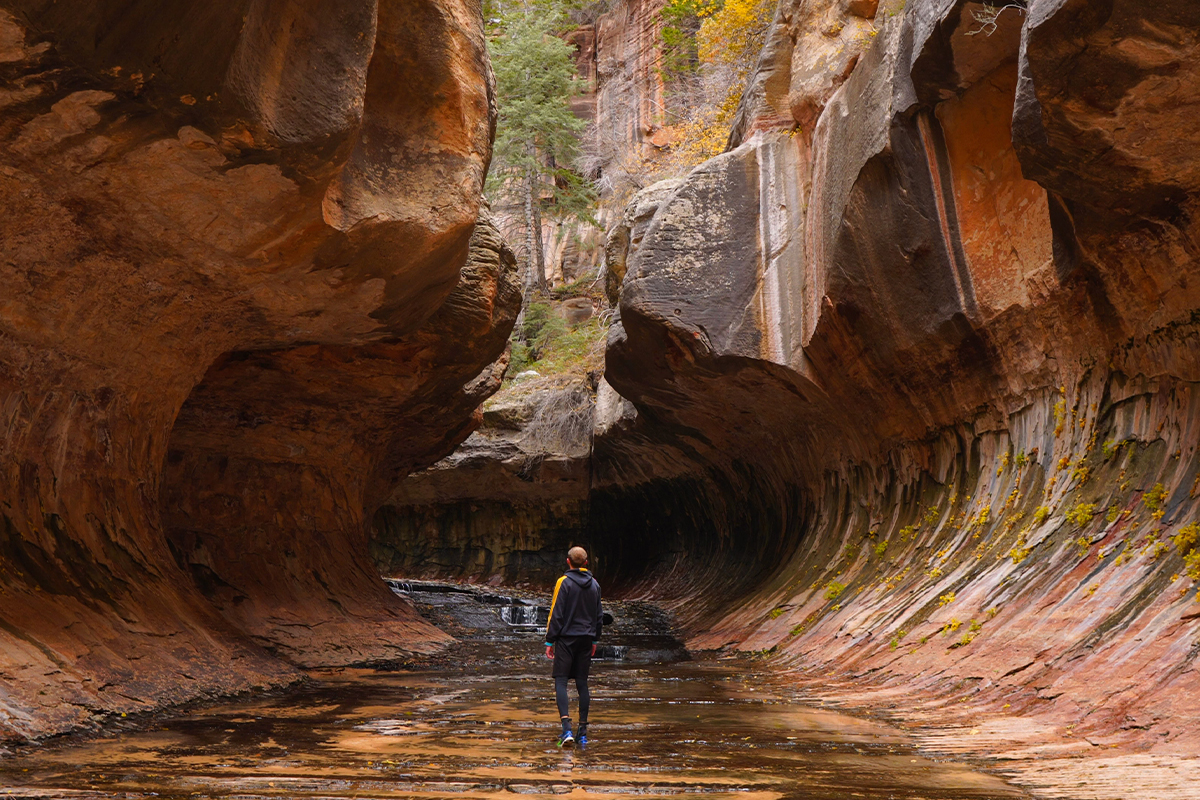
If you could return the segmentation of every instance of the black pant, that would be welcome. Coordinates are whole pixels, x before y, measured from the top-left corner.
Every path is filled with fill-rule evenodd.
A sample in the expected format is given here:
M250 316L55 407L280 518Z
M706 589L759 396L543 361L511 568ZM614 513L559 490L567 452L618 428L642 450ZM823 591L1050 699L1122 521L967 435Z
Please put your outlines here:
M574 678L579 696L580 725L587 724L590 702L590 694L587 681L590 669L592 642L590 637L559 639L555 644L552 674L555 680L556 700L559 712L561 718L569 718L568 689L568 681Z

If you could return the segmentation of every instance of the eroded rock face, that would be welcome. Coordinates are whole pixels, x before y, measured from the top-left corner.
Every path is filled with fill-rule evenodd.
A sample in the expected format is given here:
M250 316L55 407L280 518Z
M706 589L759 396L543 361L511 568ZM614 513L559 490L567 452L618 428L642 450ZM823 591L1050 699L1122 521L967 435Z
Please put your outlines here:
M663 125L664 88L659 66L659 48L662 22L660 15L666 0L631 0L614 5L611 11L601 16L595 28L595 72L597 80L594 119L601 138L596 145L604 157L619 160L635 152L638 158L645 156L653 145L654 135Z
M580 543L586 530L591 479L591 443L594 427L612 419L614 391L603 382L597 387L585 378L519 380L487 402L481 426L452 455L399 483L373 519L371 551L378 569L385 575L501 581L512 584L549 584L560 575L567 548Z
M974 698L980 709L1014 708L1110 743L1189 748L1200 711L1184 677L1193 669L1197 601L1171 535L1196 518L1194 410L1197 238L1190 128L1180 122L1194 90L1195 10L1176 4L1037 2L991 15L981 3L911 2L876 8L871 32L850 60L803 45L808 37L840 38L851 26L827 28L832 18L867 14L836 3L779 12L794 50L765 52L731 151L699 167L658 207L626 269L606 377L637 408L638 434L668 453L662 478L628 471L605 490L639 509L671 507L672 513L626 515L627 541L678 539L692 585L679 609L695 626L694 646L782 647L799 665L847 669L875 686L913 685L936 696ZM721 568L758 557L766 572L757 584L727 583ZM752 598L727 616L706 600L720 596ZM785 98L792 108L791 130L769 130ZM622 474L620 457L598 473Z
M616 307L619 302L620 288L625 276L629 257L639 247L648 227L659 207L682 183L682 179L668 179L653 184L638 192L627 206L620 219L606 234L604 258L605 272L605 293L612 306Z
M213 366L182 407L171 435L162 490L163 519L173 551L224 615L264 646L303 666L387 661L449 640L396 602L368 557L366 523L397 480L453 449L478 423L476 408L499 387L507 359L492 363L503 354L520 300L514 258L487 217L476 225L470 254L456 289L424 327L401 338L359 347L309 347L232 354Z
M469 2L323 4L251 2L140 4L8 0L0 5L0 270L6 288L0 307L0 393L5 409L0 602L0 736L29 737L66 730L105 713L130 712L209 694L292 680L298 673L264 646L303 664L378 659L434 643L441 637L380 588L365 563L363 521L399 474L437 459L469 433L474 406L498 384L500 369L484 370L499 354L516 310L511 257L488 227L475 227L494 117L479 5ZM329 622L337 635L306 631Z

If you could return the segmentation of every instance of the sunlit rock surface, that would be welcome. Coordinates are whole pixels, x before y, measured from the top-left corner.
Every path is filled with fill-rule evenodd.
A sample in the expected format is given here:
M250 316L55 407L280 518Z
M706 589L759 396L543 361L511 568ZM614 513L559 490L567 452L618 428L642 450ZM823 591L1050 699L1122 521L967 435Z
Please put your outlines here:
M681 184L683 179L667 179L653 184L639 191L626 207L621 217L607 232L605 246L605 292L612 306L618 306L621 285L625 276L629 257L639 247L654 216L663 201L670 197Z
M361 3L174 2L139 3L6 0L0 4L0 396L4 411L0 471L0 737L22 738L67 730L107 714L130 713L201 696L294 680L298 664L385 660L445 639L382 586L366 560L364 520L400 475L441 457L470 432L475 406L500 383L500 355L517 306L512 259L492 229L476 224L494 116L480 10L473 2Z
M662 22L661 15L666 0L628 0L610 5L608 12L600 16L594 28L595 42L592 47L596 82L593 114L597 130L599 155L613 161L609 166L620 170L620 161L633 153L642 157L662 142L664 91L659 52Z

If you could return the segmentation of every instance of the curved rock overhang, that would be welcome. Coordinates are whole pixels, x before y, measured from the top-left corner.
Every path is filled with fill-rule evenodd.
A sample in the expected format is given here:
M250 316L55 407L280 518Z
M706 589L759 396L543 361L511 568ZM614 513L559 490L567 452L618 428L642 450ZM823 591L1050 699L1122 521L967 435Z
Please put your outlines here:
M505 343L519 304L513 259L489 223L476 224L495 117L479 4L467 0L395 2L62 2L7 0L0 4L0 270L0 389L4 410L0 552L0 737L35 737L68 730L103 716L296 679L298 664L381 660L432 646L444 638L382 587L366 562L363 522L400 474L440 458L471 431L478 403L499 384Z
M838 665L872 683L903 679L917 689L942 691L970 680L980 698L1058 714L1100 735L1138 737L1128 718L1193 718L1198 710L1185 678L1194 665L1195 599L1171 535L1197 518L1197 255L1195 126L1187 122L1197 88L1198 9L1189 3L1035 1L1001 10L994 30L978 32L980 3L909 2L903 14L882 18L845 82L829 89L813 128L773 133L744 120L745 143L696 169L660 206L626 268L605 378L638 409L636 427L665 478L620 480L623 460L608 466L607 506L671 510L607 520L629 542L684 541L685 568L650 570L643 588L671 580L698 647L782 648L800 666ZM813 103L767 93L749 102L799 105ZM744 582L742 562L759 564L759 580ZM792 94L808 86L793 74Z

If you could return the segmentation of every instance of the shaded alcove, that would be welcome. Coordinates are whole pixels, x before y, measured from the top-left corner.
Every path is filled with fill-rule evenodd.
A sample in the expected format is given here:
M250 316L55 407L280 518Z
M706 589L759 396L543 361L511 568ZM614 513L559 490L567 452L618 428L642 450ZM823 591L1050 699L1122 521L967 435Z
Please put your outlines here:
M507 362L501 358L519 303L514 259L488 218L478 222L459 284L443 306L417 332L356 346L317 346L229 353L215 361L183 405L171 433L159 502L174 556L226 618L265 648L305 666L389 661L436 646L447 639L386 588L368 556L367 521L390 485L453 449L472 429L477 406L496 388Z

